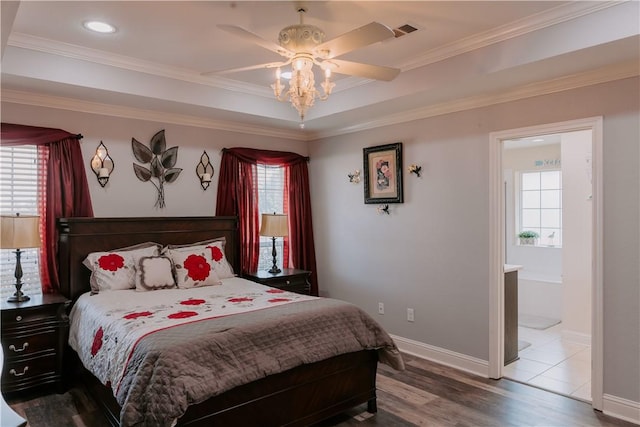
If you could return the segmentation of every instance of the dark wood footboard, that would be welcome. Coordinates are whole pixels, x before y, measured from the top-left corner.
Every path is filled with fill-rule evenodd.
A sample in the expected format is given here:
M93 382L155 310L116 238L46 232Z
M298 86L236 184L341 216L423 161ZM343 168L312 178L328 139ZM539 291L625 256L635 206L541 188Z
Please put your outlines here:
M375 382L378 358L376 351L362 351L354 353L346 354L312 364L305 365L238 387L200 403L190 406L186 413L178 422L177 426L204 427L240 425L244 427L257 426L263 427L274 426L308 426L331 417L362 403L367 403L369 412L376 412L376 389ZM87 387L98 403L111 425L118 426L120 409L110 388L104 386L88 372L84 370L84 376Z

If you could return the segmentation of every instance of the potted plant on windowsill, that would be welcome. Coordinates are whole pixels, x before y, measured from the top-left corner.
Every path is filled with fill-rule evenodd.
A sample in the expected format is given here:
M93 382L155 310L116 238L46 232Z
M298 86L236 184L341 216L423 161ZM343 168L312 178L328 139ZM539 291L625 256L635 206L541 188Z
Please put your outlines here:
M539 236L538 232L528 230L524 230L526 231L523 231L518 234L519 240L521 245L535 245L536 241L536 240Z

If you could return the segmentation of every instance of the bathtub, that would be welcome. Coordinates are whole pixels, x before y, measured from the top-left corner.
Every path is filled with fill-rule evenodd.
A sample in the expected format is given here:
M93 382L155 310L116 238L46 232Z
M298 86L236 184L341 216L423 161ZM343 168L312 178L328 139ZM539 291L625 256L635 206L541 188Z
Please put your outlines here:
M519 313L558 319L563 319L563 293L561 277L555 277L539 275L520 269L518 279L518 307Z

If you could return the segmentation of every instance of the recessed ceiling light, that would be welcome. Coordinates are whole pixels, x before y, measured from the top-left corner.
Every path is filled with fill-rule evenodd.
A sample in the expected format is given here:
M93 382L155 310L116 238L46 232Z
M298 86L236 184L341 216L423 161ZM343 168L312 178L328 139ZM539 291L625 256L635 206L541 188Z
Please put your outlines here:
M98 21L87 21L82 25L87 29L95 32L104 33L114 33L116 30L116 28L110 24L104 22Z

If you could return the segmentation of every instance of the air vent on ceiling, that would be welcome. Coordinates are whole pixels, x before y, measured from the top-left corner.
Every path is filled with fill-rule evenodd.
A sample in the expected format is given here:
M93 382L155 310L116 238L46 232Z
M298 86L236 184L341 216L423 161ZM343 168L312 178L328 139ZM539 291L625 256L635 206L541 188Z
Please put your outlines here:
M403 25L398 27L394 29L393 30L396 39L410 33L417 31L417 28L409 24L405 24Z

